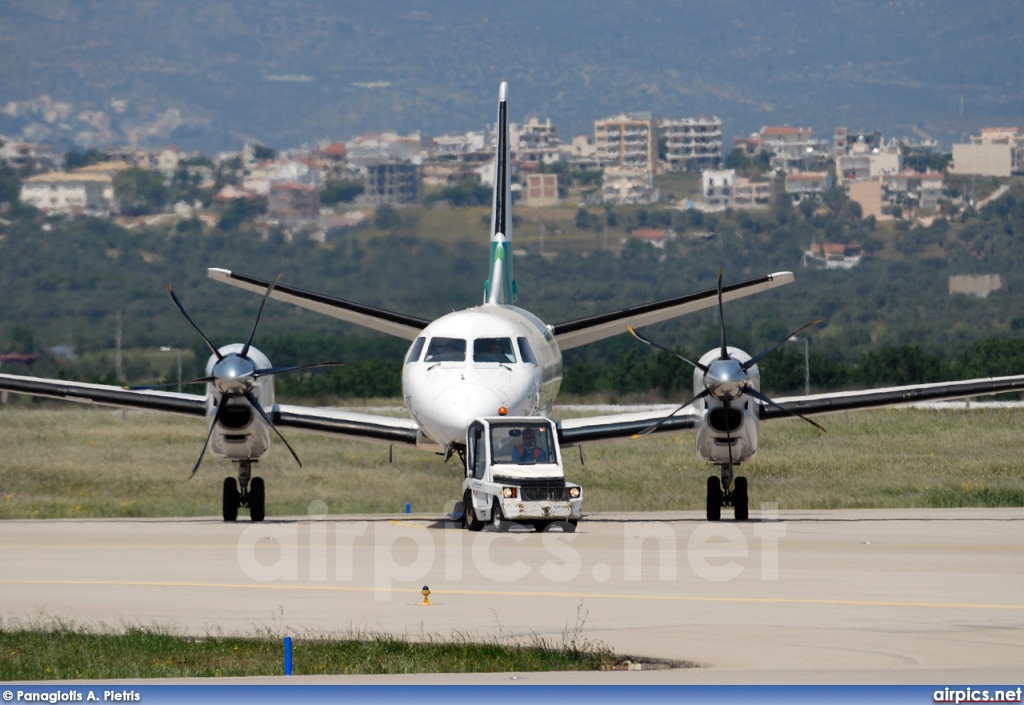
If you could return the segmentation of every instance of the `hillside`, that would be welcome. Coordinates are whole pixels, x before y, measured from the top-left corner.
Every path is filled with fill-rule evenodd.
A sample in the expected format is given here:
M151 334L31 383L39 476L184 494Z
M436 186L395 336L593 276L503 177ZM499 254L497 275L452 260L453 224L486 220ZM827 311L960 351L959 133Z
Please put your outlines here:
M564 136L592 132L592 120L622 111L650 110L657 116L719 115L729 135L746 134L768 123L810 126L826 137L836 125L902 135L927 133L948 143L951 136L989 124L1013 124L1024 114L1024 77L1019 70L1024 44L1024 15L1020 1L980 0L968 10L954 0L836 1L811 5L733 0L712 4L665 0L618 5L530 0L501 4L448 0L426 3L410 0L373 4L280 0L257 4L226 0L137 3L126 0L11 0L0 7L0 50L9 68L0 74L0 92L9 103L0 117L0 133L67 144L73 139L103 145L126 143L131 135L140 143L212 150L252 139L280 147L383 130L420 131L427 136L482 128L491 119L497 82L509 80L515 119L533 114L551 117Z
M516 233L515 275L521 292L519 304L553 323L712 287L721 266L727 283L784 269L797 272L796 284L725 306L730 344L760 350L813 317L825 320L806 334L813 355L836 364L896 346L918 346L929 355L951 360L982 339L1019 337L1024 329L1024 189L1018 183L1009 193L976 213L969 211L951 223L941 218L929 227L899 228L821 210L806 211L784 205L764 212L711 215L630 208L614 211L617 223L610 237L602 226L581 229L569 223L547 230L544 255L540 255L539 224L522 223ZM391 232L369 228L324 244L242 231L177 232L173 229L124 230L107 221L16 219L0 233L0 352L41 350L67 344L80 353L111 353L120 312L124 348L197 348L198 337L174 308L165 291L169 282L200 327L218 344L246 338L258 305L258 297L206 280L205 269L214 265L269 278L280 272L284 283L426 318L480 302L487 259L484 225L467 234L464 224L486 218L486 208L423 210L403 209L401 225ZM280 365L320 358L400 360L406 344L325 317L272 302L267 308L257 341ZM708 311L652 327L648 332L664 344L701 352L718 344L717 312ZM800 256L811 240L861 243L874 254L850 271L803 270ZM567 362L611 363L628 353L648 354L625 335L572 352ZM667 218L680 236L663 250L633 240L620 245L626 226ZM947 293L950 274L1000 274L1005 287L984 299ZM109 356L105 368L87 370L87 377L111 374ZM155 373L143 366L138 375Z

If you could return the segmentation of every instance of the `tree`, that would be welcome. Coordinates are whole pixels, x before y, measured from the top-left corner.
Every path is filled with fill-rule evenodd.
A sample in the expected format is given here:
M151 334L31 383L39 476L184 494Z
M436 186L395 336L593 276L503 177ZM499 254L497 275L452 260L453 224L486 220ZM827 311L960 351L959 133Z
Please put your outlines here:
M340 202L351 202L365 191L365 187L361 181L355 180L328 180L325 184L320 195L320 202L324 205L334 205Z
M380 230L394 230L400 228L402 223L400 215L394 207L386 204L381 204L376 210L374 217L374 226Z
M94 148L90 148L80 153L76 147L65 154L64 165L65 170L69 171L93 164L109 160L109 155Z
M115 196L120 206L120 213L127 215L141 215L160 212L168 201L169 192L162 175L156 172L138 168L130 168L117 173L113 180Z
M265 146L257 142L253 149L253 156L256 161L264 161L273 160L276 156L276 150Z

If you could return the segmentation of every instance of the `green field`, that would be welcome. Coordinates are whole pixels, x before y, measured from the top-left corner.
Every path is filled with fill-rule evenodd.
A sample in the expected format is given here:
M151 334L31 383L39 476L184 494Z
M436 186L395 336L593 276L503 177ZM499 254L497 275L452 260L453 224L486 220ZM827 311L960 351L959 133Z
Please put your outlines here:
M778 502L780 509L1024 506L1024 466L1019 457L1024 408L961 411L880 410L819 418L828 431L824 434L798 419L760 424L760 454L741 468L750 481L751 503ZM0 407L0 519L78 517L219 516L222 478L235 473L232 463L207 456L195 478L186 479L202 445L206 425L200 420L163 414L43 404L16 404ZM255 471L267 480L267 515L303 515L313 500L326 502L330 514L402 512L407 502L415 513L439 513L460 494L461 471L454 460L446 466L435 455L396 446L392 463L386 446L292 432L287 435L305 465L300 469L279 442ZM694 454L692 433L584 447L585 465L574 447L564 451L567 477L585 487L585 512L701 509L704 505L705 479L710 470Z

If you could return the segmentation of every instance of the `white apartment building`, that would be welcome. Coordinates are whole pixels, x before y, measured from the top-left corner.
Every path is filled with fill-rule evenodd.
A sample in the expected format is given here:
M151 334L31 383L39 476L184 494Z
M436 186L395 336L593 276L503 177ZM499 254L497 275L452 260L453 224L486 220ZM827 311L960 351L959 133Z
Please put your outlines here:
M616 205L654 203L658 198L658 193L653 187L653 180L651 170L644 168L617 166L611 166L604 169L602 192L604 203Z
M657 158L657 136L655 127L650 113L623 114L595 121L594 126L594 141L596 156L599 162L628 168L647 170L652 173L656 170Z
M785 175L785 191L795 200L800 201L826 193L832 188L833 178L829 172L793 172Z
M703 210L723 210L727 208L755 208L766 207L774 203L774 183L770 181L752 181L745 177L737 176L734 169L727 170L705 170L702 174L702 188L704 195Z
M116 210L113 183L111 174L71 172L52 172L27 178L22 184L19 200L49 214L74 215L88 214L93 215L109 215Z
M698 117L673 120L666 119L661 121L659 126L660 136L666 139L666 161L668 171L675 171L717 169L721 164L723 156L723 136L722 121L716 117Z
M514 158L522 162L551 164L561 160L560 139L555 128L548 117L543 123L537 117L531 117L525 124L515 129L510 129L510 137L511 143L514 147Z
M1014 175L1024 175L1024 131L1017 127L1007 128L984 128L979 135L970 137L970 142L965 144L954 144L952 148L953 163L948 167L951 174L972 174L1002 177Z
M785 126L765 126L759 133L754 133L747 138L734 138L734 145L742 149L750 157L762 152L772 153L771 167L787 172L807 171L814 162L832 159L832 155L825 141L814 138L813 131L809 128L796 128Z

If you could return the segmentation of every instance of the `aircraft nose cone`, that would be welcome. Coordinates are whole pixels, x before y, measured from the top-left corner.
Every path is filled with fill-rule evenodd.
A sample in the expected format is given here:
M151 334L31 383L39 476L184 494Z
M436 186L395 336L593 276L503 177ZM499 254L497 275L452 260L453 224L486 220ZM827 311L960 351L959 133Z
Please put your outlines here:
M493 390L477 384L464 384L443 391L434 402L432 417L434 428L430 430L430 435L441 444L453 442L465 442L466 432L470 423L477 418L498 415L498 409L504 405L502 398Z
M714 396L721 399L734 399L744 392L747 380L747 375L738 362L733 359L714 361L710 367L705 378L705 384Z
M213 367L214 386L222 393L232 395L240 395L252 389L254 382L253 374L255 367L251 361L238 355L227 355Z

